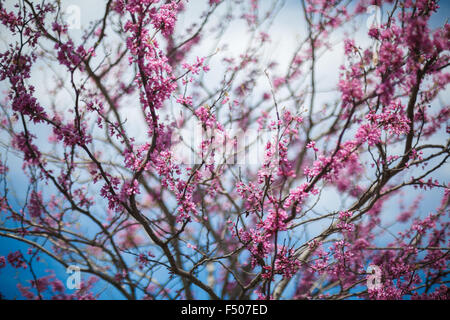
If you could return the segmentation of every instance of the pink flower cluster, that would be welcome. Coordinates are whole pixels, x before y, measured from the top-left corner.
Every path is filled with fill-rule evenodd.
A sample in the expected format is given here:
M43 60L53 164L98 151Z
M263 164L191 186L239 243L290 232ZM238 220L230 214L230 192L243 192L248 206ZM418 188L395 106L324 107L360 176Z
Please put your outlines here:
M36 218L40 217L43 210L42 193L41 191L37 192L33 190L30 194L30 198L27 205L28 211L31 217Z
M172 1L162 5L158 8L152 7L149 12L152 23L155 29L160 29L162 33L165 37L169 37L173 32L175 26L176 20L176 15L178 7L178 1Z

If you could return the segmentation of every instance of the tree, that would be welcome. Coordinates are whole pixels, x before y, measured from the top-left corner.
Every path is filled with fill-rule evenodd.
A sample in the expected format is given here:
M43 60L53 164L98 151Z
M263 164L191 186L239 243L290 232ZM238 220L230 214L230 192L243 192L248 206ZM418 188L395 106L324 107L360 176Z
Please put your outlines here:
M280 40L272 27L284 5L294 6L284 1L209 0L200 14L192 11L199 2L176 0L104 0L98 18L73 29L80 17L77 10L65 10L60 1L0 1L0 17L5 44L0 55L0 80L5 93L1 103L1 210L0 237L13 239L29 246L28 252L14 248L0 259L0 268L12 267L30 275L29 282L17 284L25 298L85 299L102 297L95 282L109 285L127 299L192 299L203 297L214 299L342 299L354 297L368 299L448 299L449 188L446 164L449 154L449 107L441 98L449 81L449 24L431 28L433 18L441 9L433 0L377 1L302 0L294 5L303 12L295 23L305 28L283 57L267 58L266 48ZM79 290L71 294L55 274L38 275L42 256L84 274ZM342 50L343 64L334 68L339 80L319 81L318 70L324 55ZM12 191L11 179L21 175L15 165L20 162L27 180ZM53 74L46 89L39 77L42 68ZM242 38L226 37L231 25L237 26ZM366 35L367 46L356 35L358 29ZM226 45L242 50L235 55Z

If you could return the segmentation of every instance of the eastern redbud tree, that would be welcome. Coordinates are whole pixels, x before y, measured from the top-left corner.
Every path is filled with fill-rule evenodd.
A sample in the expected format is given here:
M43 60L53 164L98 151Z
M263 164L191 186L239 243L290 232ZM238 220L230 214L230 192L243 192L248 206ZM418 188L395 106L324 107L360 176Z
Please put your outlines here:
M110 0L92 2L92 20L86 21L86 10L66 10L64 1L1 0L0 4L1 37L0 68L1 93L0 136L0 241L14 244L4 247L0 256L0 284L8 268L26 277L15 285L26 299L100 299L107 289L126 299L449 299L449 209L449 109L445 96L449 74L450 24L435 24L433 18L442 11L437 0L352 1L326 0L272 1L244 0ZM66 287L65 278L45 266L50 263L80 271L81 281L75 291ZM295 39L275 28L287 6L293 13L285 23L298 29Z

